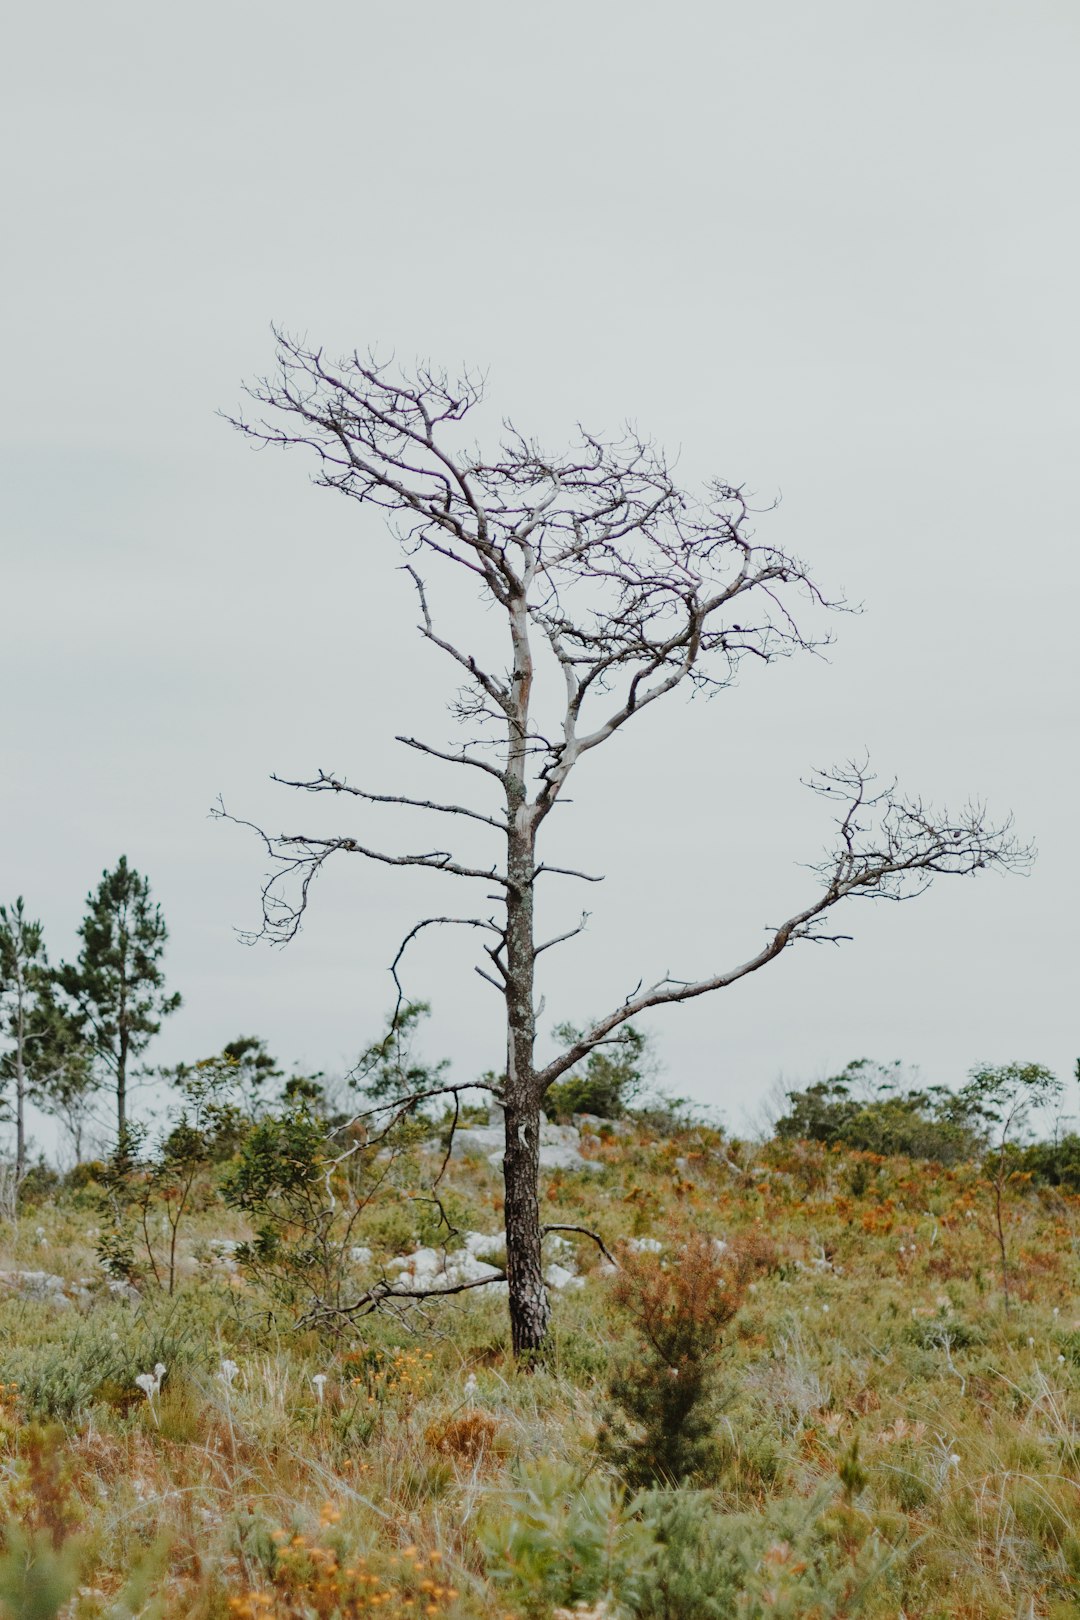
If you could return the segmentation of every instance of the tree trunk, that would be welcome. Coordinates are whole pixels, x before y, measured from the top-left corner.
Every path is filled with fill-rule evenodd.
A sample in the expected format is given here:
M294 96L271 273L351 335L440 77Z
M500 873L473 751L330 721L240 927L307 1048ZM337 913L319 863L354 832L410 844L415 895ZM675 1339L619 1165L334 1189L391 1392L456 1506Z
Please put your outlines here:
M127 926L127 906L125 900L118 928L119 970L117 1032L118 1042L117 1051L116 1089L118 1132L118 1145L123 1146L126 1133L126 1085L130 1035L127 1010L129 952L129 940Z
M534 997L533 880L534 849L525 809L509 839L507 921L507 1074L505 1100L505 1220L510 1317L514 1354L540 1349L546 1336L550 1312L542 1272L538 1182L540 1110L534 1067L535 1018Z
M126 1132L126 1076L128 1052L128 1031L122 1022L119 1034L119 1044L116 1077L116 1090L118 1133L118 1142L122 1143Z
M512 1344L514 1355L541 1350L547 1335L550 1311L542 1270L538 1193L539 1110L535 1107L524 1110L513 1107L508 1099L505 1112L506 1152L504 1160L505 1206L504 1210Z
M25 1105L27 1092L25 1059L26 1041L26 1018L23 995L20 985L17 1019L15 1059L16 1125L16 1158L15 1162L16 1196L25 1176L26 1161Z
M542 1274L538 1179L539 1161L540 1097L535 1078L534 922L535 824L528 801L525 775L532 668L523 595L510 606L514 657L506 775L508 846L507 853L506 934L507 1072L505 1098L504 1206L512 1345L515 1355L541 1350L546 1337L550 1310Z

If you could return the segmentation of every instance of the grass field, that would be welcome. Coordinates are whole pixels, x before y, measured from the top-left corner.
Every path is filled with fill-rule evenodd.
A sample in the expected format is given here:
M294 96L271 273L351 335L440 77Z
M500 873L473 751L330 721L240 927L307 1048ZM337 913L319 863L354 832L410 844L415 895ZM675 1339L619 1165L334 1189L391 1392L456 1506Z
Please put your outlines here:
M543 1220L594 1228L618 1256L643 1238L634 1264L670 1281L688 1232L704 1233L733 1247L753 1233L763 1259L717 1344L706 1393L709 1467L693 1483L630 1488L610 1457L611 1383L644 1349L610 1271L588 1237L566 1236L558 1258L575 1280L554 1294L554 1349L545 1365L521 1371L508 1355L504 1300L488 1289L366 1318L339 1335L306 1331L230 1258L228 1243L250 1235L204 1181L180 1238L176 1291L142 1283L140 1299L107 1293L95 1246L101 1195L93 1180L53 1192L0 1231L0 1381L1 1602L7 1615L260 1617L407 1616L547 1617L554 1609L683 1620L712 1616L1016 1617L1080 1615L1080 1314L1077 1286L1078 1199L1020 1184L1005 1206L1013 1300L1005 1309L990 1189L974 1165L952 1169L799 1143L733 1144L711 1129L634 1126L585 1138L598 1169L545 1175ZM373 1255L356 1263L356 1288L391 1257L437 1237L430 1206L416 1201L425 1156L412 1150L351 1235ZM441 1191L459 1231L498 1231L501 1181L482 1158L453 1160ZM73 1302L27 1296L33 1271L64 1279Z

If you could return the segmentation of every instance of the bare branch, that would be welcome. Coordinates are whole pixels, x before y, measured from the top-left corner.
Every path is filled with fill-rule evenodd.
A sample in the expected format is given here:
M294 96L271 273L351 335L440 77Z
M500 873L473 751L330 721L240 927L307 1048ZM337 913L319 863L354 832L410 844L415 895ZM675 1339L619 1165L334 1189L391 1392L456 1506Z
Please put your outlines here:
M612 1266L619 1270L618 1263L600 1236L594 1231L579 1225L557 1224L549 1223L542 1226L541 1231L543 1235L553 1232L571 1232L585 1236L592 1240L598 1247L605 1258Z
M272 774L271 780L279 784L313 793L328 792L349 794L371 803L398 805L432 811L443 814L464 816L484 823L501 832L505 832L505 822L467 807L401 795L378 794L356 787L346 781L320 769L318 776L310 780L291 780Z
M584 912L579 925L536 946L534 955L538 956L543 952L580 935L586 928L590 913Z
M340 1305L320 1301L299 1319L297 1327L301 1330L327 1324L337 1320L349 1322L370 1314L381 1307L399 1301L415 1301L457 1295L469 1290L509 1280L505 1271L498 1271L487 1277L447 1284L441 1287L409 1288L384 1279L362 1294L352 1304Z
M399 735L394 740L445 762L470 766L489 774L501 783L503 782L503 772L488 762L468 755L463 752L455 753L440 750L417 739Z
M250 940L262 937L279 944L289 943L299 931L310 897L311 884L331 855L340 852L359 855L382 864L425 868L467 878L475 878L504 885L507 880L495 867L484 869L471 868L453 860L449 852L441 851L396 855L368 847L351 838L317 838L306 835L272 835L251 821L230 815L221 798L211 812L213 817L253 830L262 841L267 854L278 866L265 880L262 891L263 925L256 934L244 936ZM295 900L285 897L290 884L295 884L298 891Z
M334 1128L335 1133L343 1133L364 1120L387 1114L391 1115L390 1120L365 1142L365 1147L381 1142L405 1116L416 1111L422 1102L441 1096L454 1095L476 1090L489 1092L501 1103L503 1099L502 1087L486 1080L473 1080L468 1082L442 1085L411 1093L387 1103L378 1104L366 1109L354 1112L349 1119Z
M438 635L434 630L423 580L415 568L410 564L405 566L405 570L411 577L418 593L423 619L420 629L425 638L444 652L465 669L472 679L495 704L504 715L510 715L510 696L505 686L481 669L472 655L463 652L446 639Z
M578 870L542 863L534 869L533 876L534 880L543 874L562 875L593 883L598 883L604 881L604 876L591 874Z
M763 949L732 969L696 980L676 980L667 975L645 990L640 988L536 1075L539 1094L625 1022L651 1008L682 1002L728 987L768 964L790 945L800 941L836 943L851 936L823 932L820 919L838 903L856 897L902 900L921 893L935 875L966 875L988 867L1012 872L1028 868L1033 851L1013 838L1011 817L999 825L990 824L980 806L969 806L956 818L897 795L895 786L873 792L874 777L865 763L852 762L842 767L817 774L810 785L821 795L835 795L841 806L837 818L838 844L829 857L812 868L824 884L815 900L773 929Z
M389 969L397 991L397 998L394 1015L395 1028L397 1018L405 999L404 992L398 972L399 965L408 947L421 932L432 926L458 926L478 928L496 933L502 939L505 933L490 919L467 917L436 916L423 919L411 928L399 946Z

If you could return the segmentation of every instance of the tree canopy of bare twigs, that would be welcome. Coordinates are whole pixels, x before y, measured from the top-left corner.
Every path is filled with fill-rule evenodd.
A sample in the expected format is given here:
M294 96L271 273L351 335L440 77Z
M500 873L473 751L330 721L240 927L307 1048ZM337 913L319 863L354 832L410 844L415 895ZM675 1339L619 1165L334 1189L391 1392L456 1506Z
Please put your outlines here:
M476 968L498 991L505 1007L506 1227L512 1334L518 1352L542 1347L548 1326L537 1197L540 1109L548 1086L647 1010L725 988L764 966L798 941L840 941L830 914L849 897L901 899L920 893L935 876L1022 866L1030 853L976 804L953 816L877 784L865 761L815 774L810 785L836 802L836 844L815 868L815 891L743 961L685 981L667 977L637 987L541 1068L535 1062L537 958L581 929L537 941L533 899L539 880L554 873L593 882L593 874L548 865L539 857L539 834L579 763L649 707L681 690L715 692L731 685L742 666L815 651L821 644L797 619L802 609L835 608L799 559L757 539L742 489L715 479L695 498L680 486L660 449L631 430L612 440L580 430L571 449L554 454L507 423L491 453L469 445L465 424L483 398L483 379L420 366L408 373L357 351L333 362L319 349L278 332L276 370L248 390L255 409L234 422L254 444L304 449L314 458L316 483L389 512L416 595L419 633L451 663L453 709L464 734L450 745L402 735L400 743L442 765L456 765L487 798L420 798L373 789L329 770L286 782L295 789L443 815L449 829L464 819L489 828L495 846L490 863L465 860L453 848L385 850L354 831L332 837L261 832L272 866L263 894L263 933L286 942L299 928L315 878L331 858L349 854L395 866L430 869L461 880L481 898L478 908L421 919L401 948L431 925L476 930L486 958ZM504 652L497 663L462 644L434 610L431 585L441 568L463 571L502 625ZM551 670L558 676L559 714L540 713L536 680ZM497 910L482 909L494 890Z

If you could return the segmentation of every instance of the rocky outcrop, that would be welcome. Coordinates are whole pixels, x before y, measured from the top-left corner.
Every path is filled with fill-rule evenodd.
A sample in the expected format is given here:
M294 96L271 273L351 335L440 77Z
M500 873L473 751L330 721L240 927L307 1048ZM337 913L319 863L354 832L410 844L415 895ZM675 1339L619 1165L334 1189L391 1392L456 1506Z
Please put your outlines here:
M581 1151L582 1136L577 1126L552 1124L541 1114L539 1161L541 1169L596 1170L602 1168L599 1163L584 1156ZM488 1124L461 1127L455 1132L452 1151L453 1157L481 1156L500 1169L505 1150L504 1128L501 1121L490 1116Z

